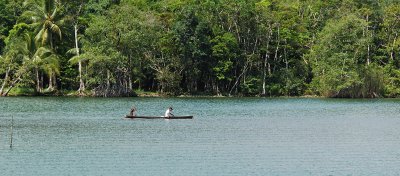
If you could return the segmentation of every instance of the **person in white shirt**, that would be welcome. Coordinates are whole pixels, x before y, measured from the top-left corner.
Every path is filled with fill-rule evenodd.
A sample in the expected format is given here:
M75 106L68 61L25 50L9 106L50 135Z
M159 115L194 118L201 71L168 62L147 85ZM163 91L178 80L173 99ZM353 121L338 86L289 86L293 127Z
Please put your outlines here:
M174 108L170 107L166 110L164 118L165 117L173 117L174 115L172 113L173 109Z
M136 116L136 114L137 110L136 110L135 106L132 106L131 111L130 109L130 114L128 115L132 116Z

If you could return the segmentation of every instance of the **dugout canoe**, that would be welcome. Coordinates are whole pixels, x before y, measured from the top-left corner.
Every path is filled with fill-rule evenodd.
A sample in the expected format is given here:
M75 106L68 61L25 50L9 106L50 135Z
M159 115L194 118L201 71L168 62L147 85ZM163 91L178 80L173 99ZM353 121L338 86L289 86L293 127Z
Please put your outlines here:
M194 117L192 116L176 116L172 117L156 116L134 116L126 115L125 118L134 119L191 119Z

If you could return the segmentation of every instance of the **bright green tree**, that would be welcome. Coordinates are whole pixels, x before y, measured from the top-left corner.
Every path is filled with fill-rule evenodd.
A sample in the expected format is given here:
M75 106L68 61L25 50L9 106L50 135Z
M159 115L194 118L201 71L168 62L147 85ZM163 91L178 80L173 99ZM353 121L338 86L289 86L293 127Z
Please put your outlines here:
M368 51L367 47L371 42L369 35L365 35L364 30L368 23L364 20L352 14L350 14L339 19L329 21L323 30L319 34L319 41L312 47L309 55L307 56L311 62L314 76L312 84L315 91L319 94L330 97L366 97L380 94L379 90L374 89L363 92L362 90L366 84L364 81L364 71L367 64L365 59Z

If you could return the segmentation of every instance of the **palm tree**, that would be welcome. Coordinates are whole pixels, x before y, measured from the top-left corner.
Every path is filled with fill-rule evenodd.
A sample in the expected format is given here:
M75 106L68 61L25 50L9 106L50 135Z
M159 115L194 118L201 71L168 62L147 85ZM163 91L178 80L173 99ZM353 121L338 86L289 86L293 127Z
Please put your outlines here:
M57 12L57 7L58 1L54 0L44 0L40 1L27 1L25 5L31 7L31 10L26 11L21 15L21 19L29 21L31 25L37 29L37 34L34 40L39 43L40 42L42 46L49 44L51 49L54 49L54 39L53 34L58 35L59 39L62 40L62 33L59 24L62 23L62 20L58 19Z
M55 85L56 75L59 75L60 73L59 57L54 53L52 52L47 55L41 55L44 56L43 61L44 62L43 67L42 67L49 76L49 87L46 89L50 91L54 90L53 84L54 85Z
M21 48L19 50L21 54L22 54L24 58L23 63L28 71L33 69L35 73L36 83L36 92L40 92L42 91L42 87L40 83L39 74L40 71L43 71L49 75L53 75L53 71L55 71L55 73L59 73L59 69L58 58L56 54L49 49L45 47L41 47L37 48L37 46L34 41L31 33L24 33L24 41L23 41L19 43L23 43ZM49 85L53 85L52 80L55 80L54 79L50 77Z
M52 55L49 59L47 63L46 69L48 74L49 79L49 83L48 90L50 91L54 90L55 80L55 74L59 72L59 68L58 61L53 60L58 58L54 54L54 39L55 41L54 35L58 36L61 41L62 35L59 25L62 21L58 19L57 13L57 9L58 1L56 0L30 0L32 1L27 1L25 5L31 7L31 10L26 11L21 15L21 19L28 20L32 26L36 27L36 32L35 41L37 45L42 47L47 45L53 51Z
M49 75L52 75L59 74L59 67L58 56L50 50L44 47L39 47L31 57L30 59L29 59L35 71L36 83L36 89L37 93L42 91L42 87L40 84L40 78L39 71L43 70L43 71ZM53 85L54 78L53 77L49 77L49 86Z

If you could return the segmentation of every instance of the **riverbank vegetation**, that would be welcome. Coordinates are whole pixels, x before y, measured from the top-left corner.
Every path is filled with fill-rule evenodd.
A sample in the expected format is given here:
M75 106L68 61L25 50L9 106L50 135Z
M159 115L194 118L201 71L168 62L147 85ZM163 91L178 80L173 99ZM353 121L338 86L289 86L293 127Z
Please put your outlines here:
M52 0L0 0L0 94L5 97L11 92L15 95L23 94L36 95L55 95L67 92L72 95L93 96L134 96L136 91L172 95L288 96L312 95L330 97L400 97L400 91L400 2L388 0L367 1L361 0L236 0L78 0L74 1Z

